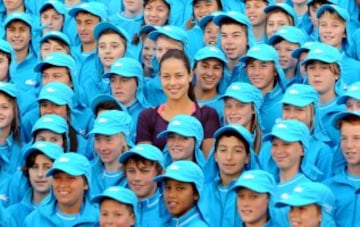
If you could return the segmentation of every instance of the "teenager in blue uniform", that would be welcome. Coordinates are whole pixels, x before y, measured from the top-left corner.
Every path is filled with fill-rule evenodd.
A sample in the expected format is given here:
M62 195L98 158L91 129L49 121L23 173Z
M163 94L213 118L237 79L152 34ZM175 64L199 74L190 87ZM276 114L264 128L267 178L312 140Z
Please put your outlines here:
M23 173L26 177L29 185L29 187L23 195L22 200L18 203L11 205L13 206L8 207L7 212L9 212L16 222L17 226L23 226L25 219L33 210L37 208L50 192L51 181L51 177L45 177L46 173L52 166L54 160L64 153L63 149L59 145L49 142L40 141L33 144L29 149L25 151L24 158L25 162L22 168Z
M155 146L148 144L139 144L122 154L119 160L123 165L128 187L135 193L138 199L138 203L137 205L139 209L138 218L140 222L140 226L164 226L169 220L170 216L166 209L161 190L157 183L152 181L153 178L163 173L164 169L165 169L163 153Z
M306 42L298 48L294 50L293 51L291 55L294 58L298 59L298 62L297 69L301 75L301 76L303 83L306 83L307 80L305 68L301 63L307 56L310 50L318 44L320 42L311 41L307 41L309 42Z
M334 214L337 207L335 205L335 196L328 187L321 183L313 182L298 184L289 195L283 198L277 202L276 206L291 206L288 216L289 222L294 226L300 225L301 226L310 226L329 227L333 227L337 226L335 223Z
M42 225L53 226L59 226L94 225L98 220L98 211L96 207L90 203L91 189L90 181L91 177L91 169L90 164L86 157L80 154L69 152L58 157L53 164L52 168L47 172L46 177L53 177L51 193L42 204L25 219L25 226L38 226Z
M202 208L200 206L200 201L209 199L203 195L204 183L204 176L200 167L192 161L184 160L173 162L173 163L166 168L165 173L154 178L154 181L160 183L164 189L163 195L168 212L171 214L171 218L167 226L173 227L178 226L197 226L201 227L208 226L207 221L204 216ZM178 192L180 188L181 193Z
M296 14L293 8L289 5L285 3L277 3L275 4L271 4L267 6L264 10L264 11L266 15L266 20L265 27L266 37L269 38L278 30L283 26L286 25L290 26L294 26L296 27L298 23Z
M91 201L94 203L98 203L100 208L99 215L99 225L102 226L113 225L125 227L135 227L142 226L140 222L139 216L138 201L135 194L130 190L126 188L119 186L112 186L107 189L100 194L94 197Z
M96 194L100 193L110 186L119 185L125 185L126 183L124 173L118 160L121 154L127 150L133 145L129 137L131 129L131 117L125 112L114 110L108 110L100 113L97 117L94 123L94 127L89 133L94 135L94 140L93 145L97 153L96 157L92 166L92 171L93 173L90 184L91 184L93 193Z
M0 77L0 81L5 82L11 82L10 66L15 59L15 53L13 48L10 43L2 39L0 39L0 54L1 64Z
M203 42L205 46L210 46L208 45L214 46L218 46L219 39L218 41L219 29L219 27L213 22L213 18L223 12L216 11L208 15L201 18L199 22L199 25L203 32Z
M272 175L262 170L250 170L244 172L237 180L233 185L231 189L237 193L237 199L236 197L238 214L241 218L244 227L251 226L262 226L269 227L273 226L271 218L272 209L273 205L273 201L274 193L276 185L275 181Z
M12 178L10 174L4 171L2 167L3 163L10 162L2 155L0 155L0 175L1 179L0 186L0 205L2 209L10 204L11 204L11 196L9 190L12 188L10 187L9 186Z
M58 31L49 31L42 36L40 40L40 48L39 59L45 59L45 55L56 52L64 53L70 55L71 55L71 46L72 48L70 41L68 37L65 33Z

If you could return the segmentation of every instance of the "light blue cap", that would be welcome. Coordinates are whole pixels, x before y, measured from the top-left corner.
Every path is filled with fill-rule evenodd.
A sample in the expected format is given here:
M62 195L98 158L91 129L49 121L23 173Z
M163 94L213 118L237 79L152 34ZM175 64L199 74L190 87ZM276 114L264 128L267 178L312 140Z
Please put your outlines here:
M301 142L305 153L309 150L309 145L310 133L308 128L304 123L297 120L283 120L273 125L271 133L268 134L264 136L263 140L264 142L269 141L271 142L274 137L278 138L282 140L290 143L297 142Z
M319 97L318 93L312 86L303 84L294 84L287 88L287 89L281 101L282 104L287 104L299 107L305 107L311 104L312 103L318 103L319 99Z
M43 141L38 141L33 144L32 144L30 148L28 148L25 152L24 157L25 161L32 153L39 151L51 159L54 160L61 156L63 154L64 154L63 148L61 147L57 144L51 142Z
M337 104L346 104L348 98L352 98L358 100L360 100L360 82L356 82L352 84L351 84L343 95L340 96L337 101Z
M334 127L339 128L339 121L347 117L351 117L350 116L358 118L360 121L360 111L343 111L338 113L333 117L332 122L333 126L336 126Z
M272 195L275 191L276 187L276 183L272 175L269 173L263 170L250 170L242 173L241 175L231 187L231 190L237 190L241 187L243 187L249 189L258 193L268 193Z
M248 50L245 56L243 56L238 60L245 63L251 58L256 59L262 61L274 61L278 62L279 60L278 54L276 50L271 46L266 44L258 44Z
M239 124L228 124L218 129L214 134L214 137L216 141L220 135L221 136L224 132L233 131L235 132L245 139L251 149L253 146L253 138L249 131L246 128Z
M180 114L181 115L177 115L171 119L167 127L167 129L161 132L157 135L157 138L160 138L165 137L172 133L175 133L185 137L195 137L196 148L199 148L203 140L204 136L204 130L200 121L196 118L192 116L188 115L184 115Z
M85 176L86 179L88 184L90 185L91 179L91 167L90 163L86 157L78 153L73 152L69 152L63 154L57 158L53 164L52 168L48 171L46 175L47 177L52 176L53 176L56 171L60 171L64 172L69 175L74 176Z
M109 187L99 195L95 196L91 201L93 203L100 203L105 199L111 199L117 201L117 202L126 204L131 205L134 211L136 218L138 215L136 211L138 206L138 202L137 197L135 193L129 189L119 186L112 186L110 187Z
M203 191L204 181L204 175L202 170L201 169L195 162L186 160L181 160L173 162L165 169L165 174L157 176L158 177L153 178L153 181L158 182L162 182L167 179L171 179L182 182L189 183L193 183L195 186L199 195L201 195L202 189Z
M306 42L301 45L302 46L298 48L293 51L291 55L292 55L293 58L299 58L301 54L302 53L306 51L307 52L309 52L312 48L316 47L319 43L320 42L308 41L310 42Z
M224 63L225 66L227 63L227 59L223 51L218 48L214 46L206 46L198 50L194 56L194 61L196 62L204 60L210 58L214 58Z
M59 31L53 30L43 34L42 38L41 36L40 44L41 44L45 41L52 38L58 39L65 43L68 47L71 47L71 43L68 37L65 33Z
M153 31L157 29L157 26L151 25L144 25L144 27L143 25L139 31L139 34L148 34Z
M14 55L15 53L13 48L10 43L2 39L0 39L0 50L3 52L10 54L12 57L12 58L16 55Z
M63 134L63 133L67 134L69 129L66 120L62 117L58 115L54 114L48 114L41 116L35 123L31 132L33 137L35 136L35 132L39 130L49 130L58 134Z
M119 161L119 162L123 164L131 157L137 155L142 157L145 159L157 162L163 169L165 168L164 163L164 157L162 151L158 148L157 147L150 144L137 144L129 150L125 152L120 156Z
M173 40L181 42L184 46L187 44L188 40L188 36L186 32L181 28L177 26L170 25L166 25L161 27L156 27L156 30L150 32L148 36L151 40L156 41L159 36L162 35L166 36Z
M0 81L0 91L14 98L18 97L17 96L18 91L15 85L11 83Z
M274 3L276 4L269 5L266 7L265 7L264 11L266 14L276 9L279 9L283 11L287 14L292 17L295 27L297 24L297 16L295 10L291 6L286 3Z
M323 43L319 43L310 50L307 56L301 64L305 65L311 61L315 61L314 60L323 62L328 63L337 63L342 59L341 54L339 50L335 47Z
M74 71L76 67L76 63L74 59L70 55L63 53L59 53L55 52L57 53L50 53L47 55L45 57L42 61L35 66L34 70L41 73L43 70L45 66L49 65L53 66L64 67L68 68L70 72L73 72Z
M25 23L32 29L32 19L30 15L26 13L17 11L10 14L6 17L3 25L5 29L9 24L15 20L19 20Z
M60 14L64 14L63 15L67 14L67 11L64 5L65 4L57 0L47 0L49 1L45 1L40 8L39 13L40 14L41 14L45 7L51 6L53 8Z
M333 4L337 4L337 0L327 0L328 3ZM314 2L316 1L314 0L307 0L307 5L309 5L313 3Z
M82 3L74 7L69 11L69 15L73 17L77 17L75 16L80 12L86 12L94 15L100 18L102 22L103 21L106 21L107 17L108 17L107 12L107 8L103 3L97 2L93 1L95 2L88 2Z
M119 102L112 96L107 94L98 94L91 102L90 107L93 113L96 114L95 112L98 105L105 102L112 102L118 106L121 111L127 112L127 110L125 106L124 106Z
M309 38L304 32L304 31L298 28L297 27L284 25L279 29L271 36L267 42L268 44L272 45L280 39L281 40L282 39L287 41L291 43L295 43L300 45L300 46L310 39Z
M333 4L324 4L317 10L316 15L317 18L321 17L322 14L327 10L334 12L336 12L344 21L348 21L350 20L350 16L347 10L337 5Z
M207 25L211 20L212 22L214 18L222 13L221 11L217 11L213 12L201 18L199 22L199 26L200 26L203 31Z
M134 58L125 57L121 58L120 58L113 62L110 68L109 72L103 75L104 78L109 78L113 75L125 77L135 77L139 79L143 78L143 69L139 61L135 60Z
M67 105L70 109L73 105L74 93L72 89L67 85L63 83L59 82L50 82L41 88L38 98L38 101L45 100L51 101L57 105Z
M129 39L128 33L120 27L108 22L100 22L102 23L98 23L94 29L94 36L97 41L99 39L102 32L106 30L111 30L117 33L125 39L125 41L128 41Z
M233 11L227 11L229 12L221 13L213 18L214 23L219 26L221 26L221 21L226 18L232 19L233 20L248 27L251 27L251 23L247 16L239 12Z

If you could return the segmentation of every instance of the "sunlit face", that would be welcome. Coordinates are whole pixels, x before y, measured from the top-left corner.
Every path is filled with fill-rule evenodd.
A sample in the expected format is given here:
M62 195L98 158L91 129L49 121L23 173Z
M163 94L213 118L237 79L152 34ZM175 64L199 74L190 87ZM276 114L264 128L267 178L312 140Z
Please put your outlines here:
M225 99L224 114L227 123L232 124L239 124L245 127L249 130L250 130L252 121L254 117L255 112L252 107L252 103L244 103L237 100L229 97Z
M159 62L161 58L168 50L173 49L183 50L183 45L181 42L168 38L164 36L159 36L156 41L156 57Z
M125 145L125 141L124 137L122 133L118 133L118 134L111 135L107 135L95 134L95 149L101 160L104 164L110 164L117 163L118 161L119 156L121 155L124 150Z
M305 66L307 72L309 84L315 88L320 95L320 96L331 92L335 94L334 89L337 78L338 79L339 75L334 75L334 73L331 69L329 64L318 61L313 61L315 62L310 63Z
M245 26L243 26L236 24L223 24L220 29L221 39L221 45L222 49L225 53L228 59L233 60L237 60L242 56L246 54L248 42L247 37Z
M111 34L104 34L100 35L97 46L98 51L98 55L100 59L101 62L105 68L110 68L111 64L117 59L123 57L126 49L126 43L124 39L118 34L114 33L109 33Z
M300 142L294 142L290 143L275 137L275 138L272 139L272 147L271 151L272 157L275 162L280 170L284 171L289 170L300 167L300 163L304 153L302 146Z
M49 31L55 30L57 31L61 31L64 21L64 17L63 15L58 13L54 8L48 8L41 13L40 17L42 26L47 26L43 31L44 34L48 32Z
M179 217L183 215L193 207L195 206L196 202L199 198L198 194L194 188L190 183L181 182L170 179L166 179L164 183L164 198L166 206L168 211L172 216Z
M277 75L275 68L274 63L269 61L251 60L250 59L246 65L246 71L249 79L252 85L261 90L264 95L268 91L272 90L275 85L275 79Z
M156 46L154 41L153 41L147 37L143 40L143 43L141 55L142 63L143 63L145 67L152 69L153 68L152 63L152 58L154 57L156 50Z
M11 127L11 124L16 116L15 115L15 103L8 97L4 94L0 93L0 130L3 131L10 131Z
M265 7L268 5L266 1L262 0L249 0L245 1L245 13L246 15L249 19L252 25L253 26L257 26L261 25L265 23L266 15L264 11Z
M289 70L295 70L298 62L297 59L292 57L291 55L294 50L300 47L298 44L289 42L285 40L281 40L283 41L277 42L274 46L274 47L277 52L279 56L279 62L283 70L286 72Z
M260 226L260 224L264 225L267 221L268 217L269 195L265 193L258 193L254 191L250 190L246 188L240 188L237 193L237 205L238 213L244 223L249 225L251 224Z
M34 140L37 141L46 141L54 143L60 146L60 147L64 147L65 142L62 134L55 133L55 132L44 129L45 130L41 130L37 131Z
M48 170L52 167L53 161L46 156L42 154L38 154L35 158L34 163L32 166L30 166L28 171L30 184L34 192L43 194L47 194L50 192L50 188L52 181L52 177L46 177L46 174Z
M20 11L24 11L22 10L24 7L24 0L4 0L3 3L7 11L11 12Z
M129 12L133 14L141 13L143 10L143 0L124 0L122 1L126 12Z
M80 39L82 44L92 44L96 42L93 32L94 29L96 25L100 22L100 18L94 15L88 13L80 12L76 15L77 34L78 33Z
M210 21L205 27L204 32L204 37L203 35L205 45L209 45L216 46L217 41L217 37L219 33L219 28L214 22Z
M8 79L9 65L10 64L9 60L5 54L0 53L0 81L8 81L9 77Z
M353 111L351 112L360 111L360 100L359 100L352 98L348 97L346 101L346 107L347 111Z
M12 45L13 49L17 52L28 50L31 38L31 31L29 26L23 22L19 21L14 21L10 23L9 23L7 27L6 28L6 40Z
M340 129L341 135L341 149L348 166L352 167L356 167L360 166L360 126L359 122L354 123L352 122L343 122Z
M267 37L270 37L272 35L283 26L286 25L292 26L293 25L291 21L289 19L286 13L282 12L274 12L269 15L266 24L266 33Z
M148 3L147 3L144 9L144 21L146 25L162 26L165 25L168 19L169 15L169 9L167 5L164 0L153 0Z
M309 129L312 127L314 115L313 110L312 112L313 108L309 105L304 107L299 107L294 105L284 104L283 103L282 111L282 115L284 120L289 119L302 121L305 125L307 125Z
M212 58L208 58L197 62L196 65L195 71L196 77L196 87L197 87L204 91L216 91L218 85L220 81L223 76L223 72L224 64L220 60Z
M127 181L130 188L137 196L140 200L151 197L155 192L157 188L157 183L153 181L153 178L158 175L158 169L157 171L156 166L148 161L142 162L136 162L130 158L127 162L125 168L125 172Z
M40 115L42 116L48 114L56 114L63 117L65 119L67 119L68 113L69 113L66 105L57 105L54 103L50 101L46 100L41 100L40 103Z
M249 161L249 156L245 145L243 141L238 138L234 136L223 136L219 138L219 139L215 154L215 159L218 165L221 177L233 178L237 178L243 171L244 167Z
M135 216L133 212L130 212L131 207L130 209L129 205L123 204L116 201L112 199L105 199L101 202L100 209L100 222L99 222L101 227L111 226L120 227L129 227L134 226L135 222Z
M52 82L58 82L63 83L69 86L70 87L72 87L72 83L70 74L68 70L68 68L64 67L52 66L42 71L42 85L44 86L49 83Z
M192 160L194 159L195 147L195 139L192 137L185 137L179 134L174 133L170 133L167 138L167 144L172 161L183 160Z
M198 1L196 2L198 3L194 4L193 9L195 19L198 21L203 17L208 15L213 12L220 10L220 8L216 1L215 0L209 1L201 0L203 1Z
M123 105L127 106L131 105L134 101L136 97L137 87L137 78L135 77L125 77L116 75L112 75L110 79L111 92L118 102L122 103Z
M44 59L46 55L47 55L50 53L63 53L68 54L70 53L69 48L61 44L57 41L49 39L45 41L41 44L40 50L41 58Z
M291 207L291 209L288 214L288 216L291 226L302 227L316 227L320 226L321 220L322 214L321 216L321 211L319 206L314 204L310 204L310 205L295 207Z
M345 22L339 18L335 17L335 16L325 12L319 19L319 23L318 27L319 31L319 35L321 42L328 44L337 48L341 48L342 46L342 40L347 37L346 36L346 31Z

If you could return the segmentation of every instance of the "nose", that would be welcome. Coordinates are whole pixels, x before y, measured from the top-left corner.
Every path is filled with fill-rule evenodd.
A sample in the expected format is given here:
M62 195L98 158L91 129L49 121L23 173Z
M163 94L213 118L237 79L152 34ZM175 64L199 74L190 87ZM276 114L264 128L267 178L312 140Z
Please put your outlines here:
M38 177L43 177L45 172L45 171L43 167L39 167L37 173Z

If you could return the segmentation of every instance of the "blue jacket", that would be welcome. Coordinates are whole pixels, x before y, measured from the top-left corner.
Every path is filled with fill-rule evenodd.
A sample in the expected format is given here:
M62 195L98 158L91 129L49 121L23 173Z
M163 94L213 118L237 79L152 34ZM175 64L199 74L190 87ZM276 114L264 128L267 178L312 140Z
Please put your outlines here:
M149 78L145 83L144 90L145 98L146 96L148 100L152 106L158 106L166 102L167 98L163 91L161 84L160 77L159 75L154 76L156 77Z
M34 207L32 203L32 189L29 189L24 195L23 193L24 196L20 202L12 205L7 208L7 212L12 216L16 223L18 227L24 226L25 222L25 218L34 210Z
M0 204L0 226L4 226L5 227L9 226L13 227L11 226L16 226L16 224L12 217L8 214L1 203Z
M7 207L9 204L9 193L8 193L10 182L10 175L5 172L1 170L0 171L0 180L1 178L0 185L0 205L4 207Z
M24 175L20 169L13 174L11 179L10 182L11 187L9 187L9 197L10 205L12 205L20 202L23 198L23 196L31 187L28 180Z
M10 136L8 136L6 140L6 144L0 146L0 151L1 155L4 155L2 159L0 159L0 162L1 170L6 172L10 174L12 174L21 166L22 162L22 145L17 142L11 134Z
M165 226L172 227L208 227L209 225L203 220L199 211L196 206L194 207L182 216L179 218L174 218L176 217L171 218L170 222Z

